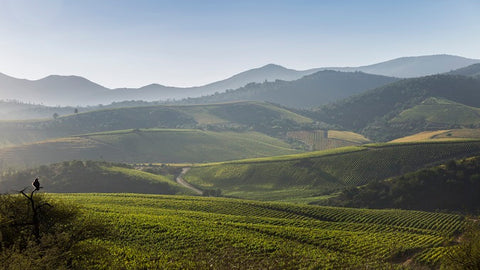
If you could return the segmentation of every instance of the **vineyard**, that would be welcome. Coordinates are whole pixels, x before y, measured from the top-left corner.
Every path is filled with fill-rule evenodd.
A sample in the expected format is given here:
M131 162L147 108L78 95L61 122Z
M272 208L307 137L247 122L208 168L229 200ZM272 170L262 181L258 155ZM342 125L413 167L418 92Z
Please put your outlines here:
M295 204L258 202L232 199L176 196L118 194L71 194L67 195L51 195L57 199L77 203L90 215L99 220L110 228L103 236L81 242L79 246L84 252L74 259L73 265L78 268L99 269L113 268L120 269L154 269L158 268L179 269L270 269L291 268L300 269L313 268L328 269L351 268L372 269L401 268L407 264L417 264L427 266L436 266L441 262L443 254L454 246L452 241L462 228L464 222L461 216L449 214L396 210L373 210L293 205Z
M291 131L287 132L287 137L300 141L308 146L309 150L313 151L316 150L322 150L343 147L350 146L359 145L370 142L368 139L361 135L356 133L346 131L328 130L315 130L313 131Z
M201 188L220 188L225 195L249 199L272 200L292 200L292 197L315 200L320 196L331 193L344 187L362 185L371 181L380 180L414 171L427 166L434 165L453 159L457 159L480 154L480 141L453 141L447 142L380 144L374 144L331 150L274 158L265 158L198 166L194 166L185 177L188 181Z

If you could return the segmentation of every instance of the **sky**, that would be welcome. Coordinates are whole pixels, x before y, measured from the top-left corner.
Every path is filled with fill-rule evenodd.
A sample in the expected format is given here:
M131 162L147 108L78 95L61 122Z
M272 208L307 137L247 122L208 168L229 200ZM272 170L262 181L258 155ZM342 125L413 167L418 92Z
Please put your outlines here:
M362 66L405 56L440 54L451 54L480 60L480 1L476 0L256 0L153 0L0 0L0 72L18 78L39 79L52 74L81 76L110 88L139 87L153 83L172 86L197 86L224 79L240 72L272 63L299 70L332 66Z

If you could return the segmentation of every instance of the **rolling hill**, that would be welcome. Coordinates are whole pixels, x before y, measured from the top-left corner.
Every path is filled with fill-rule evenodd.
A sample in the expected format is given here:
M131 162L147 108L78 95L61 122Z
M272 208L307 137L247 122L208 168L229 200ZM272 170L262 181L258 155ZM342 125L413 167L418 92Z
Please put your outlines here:
M215 104L196 106L168 106L162 105L138 107L131 107L99 110L63 116L55 119L12 121L0 121L0 146L11 146L26 143L87 133L142 128L197 128L215 130L243 131L252 130L276 136L289 130L297 130L315 126L313 120L284 108L272 104L255 102L240 102L234 103Z
M478 63L472 65L448 72L447 74L452 75L458 75L474 77L475 78L480 79L480 63Z
M256 157L298 153L299 150L292 149L288 143L257 132L248 131L244 132L221 132L181 129L177 130L161 129L133 129L89 134L43 141L34 143L2 148L0 150L0 168L19 167L21 168L72 160L95 160L115 162L140 163L188 163L220 161Z
M462 76L444 75L436 75L426 77L402 80L332 104L321 107L316 112L316 119L327 123L340 125L344 128L358 132L374 140L386 141L427 130L464 127L462 125L470 127L472 123L476 125L476 112L474 108L480 107L480 81L475 79ZM417 122L414 118L404 122L400 121L402 112L405 116L424 115ZM439 120L440 115L432 115L445 109L449 110L451 114L442 114L445 118ZM428 124L428 119L434 119L435 123ZM469 115L469 120L462 120L465 115ZM434 110L429 113L429 108ZM398 122L393 121L397 117Z
M433 164L437 164L453 159L466 157L480 154L480 141L455 141L453 142L442 142L368 145L341 148L330 150L278 157L274 157L218 163L198 165L192 167L185 177L190 183L202 189L221 189L224 195L250 199L271 200L282 200L300 202L311 202L322 198L326 195L349 186L363 185L372 181L377 181L417 170Z
M360 72L343 72L328 70L323 70L294 81L281 81L257 83L251 83L239 89L226 91L225 93L219 93L209 96L184 100L183 103L197 104L221 102L228 102L242 100L251 100L271 102L289 107L300 108L307 108L316 107L331 102L384 85L388 84L397 80L396 78L367 74Z

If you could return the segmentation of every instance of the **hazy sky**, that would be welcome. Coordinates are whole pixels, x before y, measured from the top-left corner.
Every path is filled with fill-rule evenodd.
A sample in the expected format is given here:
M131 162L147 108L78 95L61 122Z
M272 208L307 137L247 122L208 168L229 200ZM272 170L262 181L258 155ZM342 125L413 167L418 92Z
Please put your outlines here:
M380 0L376 1L344 0L293 0L289 1L235 0L147 1L135 0L0 0L0 72L19 78L38 79L51 74L79 75L108 87L138 87L152 83L177 86L201 85L228 77L242 71L270 63L274 63L296 69L330 66L356 66L369 64L403 56L435 54L451 54L480 59L480 1L444 0Z

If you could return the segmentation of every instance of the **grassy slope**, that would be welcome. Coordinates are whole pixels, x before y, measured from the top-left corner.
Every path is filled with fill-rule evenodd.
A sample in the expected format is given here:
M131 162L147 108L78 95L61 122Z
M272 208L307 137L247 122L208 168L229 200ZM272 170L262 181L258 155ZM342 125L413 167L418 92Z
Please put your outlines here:
M443 125L461 125L463 126L475 124L480 124L480 108L472 107L440 98L428 98L420 104L404 111L396 117L389 121L395 123L418 121L422 121L429 123Z
M362 185L371 181L379 180L413 171L434 164L451 159L480 154L480 141L459 141L453 142L390 144L384 144L360 146L281 157L256 159L206 165L193 167L186 175L186 180L201 188L219 188L227 195L250 199L299 201L303 202L314 201L320 196L351 185Z
M331 138L346 141L353 142L351 143L364 144L369 142L371 141L363 136L363 135L356 133L348 131L329 130L328 133L328 137Z
M1 167L22 166L32 166L57 162L65 160L103 160L117 162L139 163L144 162L206 162L297 153L299 151L291 149L288 144L280 140L255 132L216 132L184 129L180 130L150 129L146 130L127 130L83 135L0 149Z
M57 119L12 121L0 121L0 146L8 146L87 133L142 128L191 128L200 127L204 128L213 125L218 129L234 127L273 133L278 129L311 124L313 120L272 104L257 102L239 102L211 105L185 106L156 106L107 109L64 116Z
M225 110L230 110L232 107L239 108L234 111L239 112L246 115L240 115L243 120L238 122L245 122L248 121L250 117L256 117L250 113L256 113L260 117L266 114L275 114L280 118L287 119L299 123L310 123L314 120L298 114L281 107L268 103L250 101L248 102L237 102L213 104L201 105L167 106L169 107L190 116L195 119L196 122L201 125L214 124L220 124L230 122L237 122L239 121L233 117L239 117L229 114L221 114Z
M119 194L61 194L51 196L80 204L92 216L97 218L109 228L102 237L85 241L79 245L80 250L86 250L74 259L79 268L87 269L93 267L151 269L161 268L176 269L261 269L265 268L280 269L353 269L360 268L385 269L400 265L409 260L429 266L434 266L451 247L444 246L463 225L461 216L437 213L395 210L373 210L310 206L237 200L233 199Z
M425 141L442 140L448 140L471 139L480 139L480 129L451 129L449 130L426 131L394 140L391 142L400 142L398 143L405 142Z
M37 177L39 178L43 187L42 191L51 192L123 192L142 193L165 194L193 194L191 191L176 183L173 175L159 175L141 171L128 167L122 167L118 165L105 163L88 161L84 162L80 161L69 161L35 168L19 172L3 172L0 178L0 192L3 193L15 190L21 190L26 187L29 187L33 179Z

